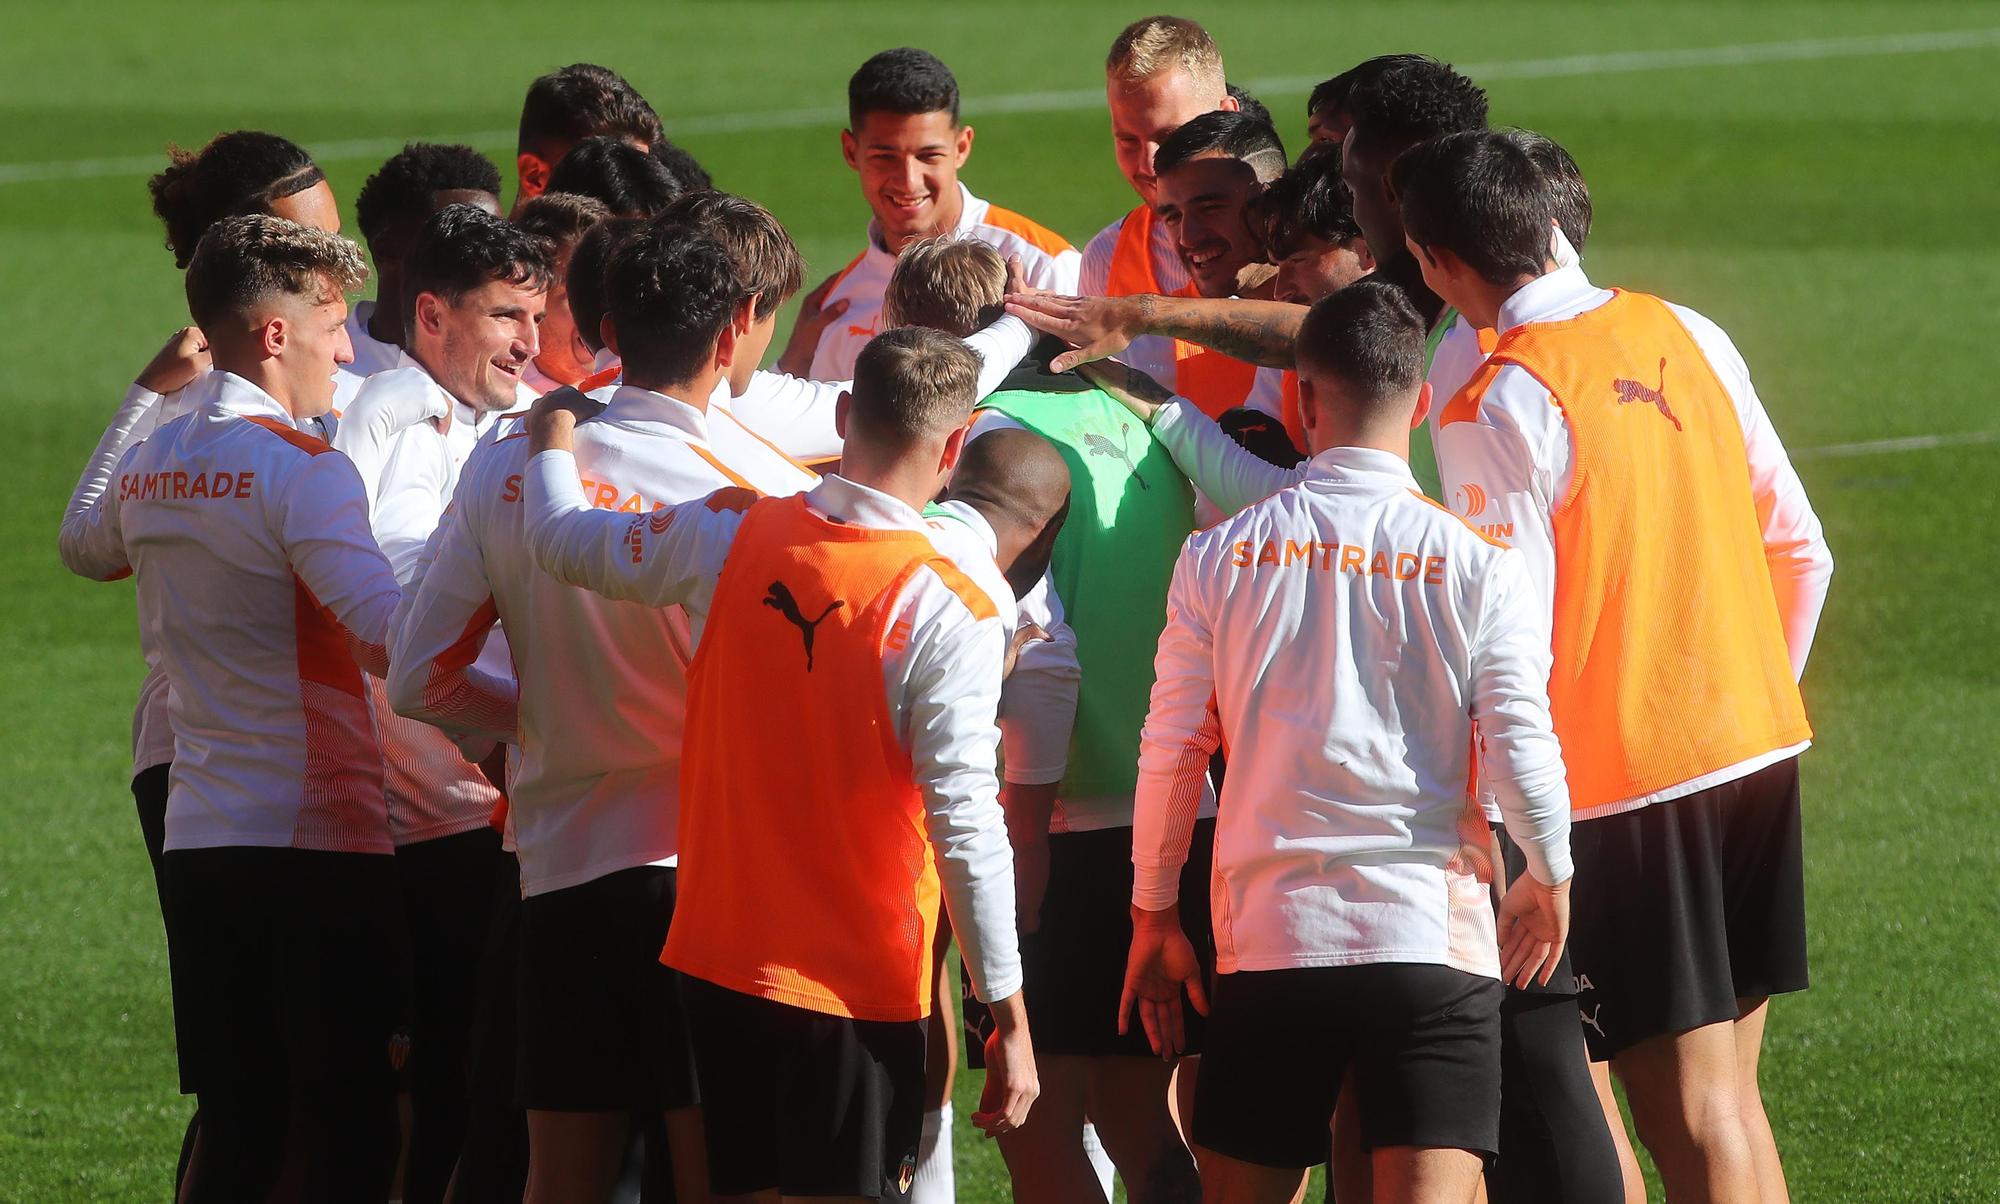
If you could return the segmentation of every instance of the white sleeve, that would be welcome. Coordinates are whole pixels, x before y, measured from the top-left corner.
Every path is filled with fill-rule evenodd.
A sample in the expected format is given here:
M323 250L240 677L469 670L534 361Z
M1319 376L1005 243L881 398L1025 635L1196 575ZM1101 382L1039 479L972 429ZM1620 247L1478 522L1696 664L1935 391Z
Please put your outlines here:
M843 446L834 418L839 396L852 386L849 381L817 381L784 373L758 370L743 394L727 401L731 413L790 457L803 462L822 461L839 457Z
M503 743L518 743L518 689L515 682L483 672L476 663L497 619L482 550L461 496L447 512L428 545L399 612L386 684L391 706L401 715L428 723L452 733Z
M129 388L90 457L70 497L59 530L59 553L65 565L79 575L96 579L113 576L127 567L121 537L114 548L110 537L117 534L116 498L106 498L115 474L128 449L143 436L140 431L162 402L160 395L135 383Z
M1107 288L1109 273L1122 225L1123 219L1101 231L1088 242L1082 252L1079 265L1078 289L1081 296L1102 296Z
M273 516L274 533L298 578L347 631L356 663L377 678L386 674L389 627L401 595L394 576L375 541L368 522L365 492L353 466L344 456L323 453L312 456L287 481Z
M1750 379L1749 370L1739 351L1720 329L1696 312L1673 306L1732 396L1743 431L1746 456L1765 554L1795 677L1803 674L1833 572L1833 560L1822 529L1801 482Z
M1156 409L1151 426L1152 434L1164 446L1179 467L1201 493L1209 498L1226 515L1235 513L1305 479L1308 470L1304 464L1291 468L1278 467L1239 446L1218 424L1192 403L1178 397Z
M1066 247L1062 251L1050 256L1034 271L1030 273L1027 281L1030 286L1050 290L1060 295L1071 296L1078 294L1081 272L1082 257L1074 248Z
M343 411L332 438L332 446L352 460L363 484L371 517L377 504L383 474L393 441L399 434L423 421L444 417L450 412L440 390L407 388L399 375L370 378L355 396L351 405Z
M1038 625L1049 637L1026 644L1002 687L999 714L1005 781L1017 785L1041 785L1060 782L1067 772L1067 757L1075 716L1081 674L1075 634L1066 622L1050 578L1046 576L1018 605L1018 623Z
M1159 641L1149 711L1142 731L1133 824L1134 905L1146 911L1163 911L1176 904L1196 815L1206 791L1208 764L1221 736L1214 704L1215 680L1212 631L1196 578L1199 566L1195 535L1184 545L1174 571L1167 602L1167 622Z
M524 518L526 541L541 568L565 584L589 589L613 599L662 606L678 603L704 614L743 511L718 502L734 492L750 496L748 490L728 490L642 515L592 509L584 500L574 456L568 451L550 450L531 458L524 471Z
M996 618L976 619L954 599L937 619L919 626L911 642L907 683L899 711L916 784L924 802L927 829L954 932L977 997L986 1003L1013 995L1022 985L1014 903L1013 860L995 775L996 715L1006 640L1003 624Z
M1528 577L1541 601L1538 610L1544 635L1552 630L1555 581L1553 510L1567 490L1571 452L1568 423L1546 389L1519 366L1509 365L1497 372L1483 397L1476 420L1450 422L1437 430L1435 449L1446 504L1484 534L1521 552Z
M1006 315L966 338L965 344L982 360L975 401L983 399L993 393L1029 352L1035 341L1035 332L1017 317Z
M1553 657L1545 628L1534 618L1542 608L1528 579L1522 555L1510 550L1498 556L1477 591L1478 614L1471 644L1471 712L1479 739L1481 778L1497 799L1509 836L1520 846L1537 881L1558 885L1572 875L1569 847L1570 800L1560 745L1552 725L1546 689Z

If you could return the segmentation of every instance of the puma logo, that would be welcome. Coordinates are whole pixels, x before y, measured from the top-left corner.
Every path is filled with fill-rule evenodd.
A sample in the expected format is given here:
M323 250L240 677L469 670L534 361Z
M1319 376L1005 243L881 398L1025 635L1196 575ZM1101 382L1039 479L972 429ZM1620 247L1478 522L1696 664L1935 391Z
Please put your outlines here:
M786 620L799 628L802 635L808 671L812 671L814 645L817 627L835 610L844 606L844 601L836 600L828 604L818 617L809 620L804 617L789 589L782 582L772 582L765 597L762 601L764 605L778 611Z
M1588 1014L1584 1014L1579 1007L1579 1015L1583 1022L1599 1033L1600 1038L1607 1038L1598 1018L1601 1014L1603 1005L1599 1004Z
M1086 433L1084 440L1089 455L1099 455L1118 460L1126 466L1143 490L1149 491L1150 487L1138 470L1126 446L1126 441L1129 435L1129 424L1121 423L1120 441L1115 446L1107 437L1094 433Z
M1660 384L1659 388L1649 388L1636 381L1622 378L1613 380L1613 385L1619 404L1643 403L1655 406L1674 426L1677 431L1682 430L1682 425L1671 409L1664 395L1664 371L1667 360L1662 357L1659 364Z

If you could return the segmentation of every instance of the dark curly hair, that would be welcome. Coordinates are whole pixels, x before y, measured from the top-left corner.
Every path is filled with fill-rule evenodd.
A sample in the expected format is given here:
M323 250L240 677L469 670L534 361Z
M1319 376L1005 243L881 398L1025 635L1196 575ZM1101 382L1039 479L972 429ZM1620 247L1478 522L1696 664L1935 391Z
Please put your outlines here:
M1369 83L1356 88L1348 98L1347 111L1354 128L1373 138L1384 138L1400 142L1414 142L1487 126L1488 99L1484 89L1445 63L1427 57L1415 56L1387 67Z
M553 280L553 248L549 241L474 206L456 203L440 210L427 220L404 267L403 303L405 324L411 320L419 294L429 292L454 304L487 282L499 280L545 290Z
M356 219L361 233L371 246L389 224L401 218L421 222L433 212L435 194L446 191L480 191L498 195L502 184L498 167L472 147L453 144L409 143L368 178L355 198Z
M177 267L186 269L203 234L223 216L270 213L271 203L321 183L326 176L302 147L280 136L261 131L243 130L220 134L197 152L169 146L170 164L148 182L154 211L166 228L166 245L174 254Z
M550 173L546 191L580 194L599 200L615 215L653 217L686 188L658 158L618 136L602 135L584 139L568 152Z

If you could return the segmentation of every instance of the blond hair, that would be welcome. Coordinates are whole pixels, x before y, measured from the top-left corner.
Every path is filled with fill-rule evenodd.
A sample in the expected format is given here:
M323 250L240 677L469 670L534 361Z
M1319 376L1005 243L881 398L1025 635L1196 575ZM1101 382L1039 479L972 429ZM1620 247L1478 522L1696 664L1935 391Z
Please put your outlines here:
M1196 21L1164 15L1146 18L1128 25L1113 42L1106 61L1106 73L1132 84L1176 68L1184 70L1197 85L1221 94L1227 86L1222 54L1209 33Z
M194 249L184 280L190 312L198 325L207 326L231 315L247 315L276 294L307 297L315 304L325 304L359 290L369 273L359 247L347 238L272 216L250 215L226 218L211 226Z
M976 239L959 234L914 241L901 252L885 290L882 315L884 326L923 326L963 338L995 321L1001 315L1007 277L1007 269L996 248Z
M945 437L967 422L976 398L979 370L979 358L957 338L929 328L906 326L883 331L864 346L856 360L849 415L851 448L857 435L888 450L900 451Z

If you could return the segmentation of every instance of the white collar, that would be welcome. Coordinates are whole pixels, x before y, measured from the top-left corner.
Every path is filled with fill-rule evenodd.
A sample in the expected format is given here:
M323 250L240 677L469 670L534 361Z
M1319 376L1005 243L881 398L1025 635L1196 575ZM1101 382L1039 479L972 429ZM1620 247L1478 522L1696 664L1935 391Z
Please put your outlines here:
M946 500L935 504L935 512L927 521L955 521L980 539L988 554L997 558L998 545L997 536L983 514L968 504L957 500Z
M1335 484L1364 483L1373 486L1389 485L1416 489L1416 483L1407 460L1393 453L1377 449L1346 446L1326 448L1309 460L1306 481Z
M1501 333L1532 322L1549 320L1554 315L1577 308L1600 291L1590 282L1581 265L1573 262L1570 266L1559 267L1518 288L1500 307L1496 328Z
M685 434L691 439L706 442L708 438L708 423L704 411L696 406L666 394L626 384L613 386L606 408L594 420L621 424L646 423L665 425Z
M927 524L921 513L897 498L834 474L821 477L820 482L806 495L809 506L816 512L834 520L872 529L927 531Z
M285 407L266 392L246 379L227 371L217 370L197 379L188 386L187 407L208 406L231 416L277 418L293 429L302 429L301 425Z

